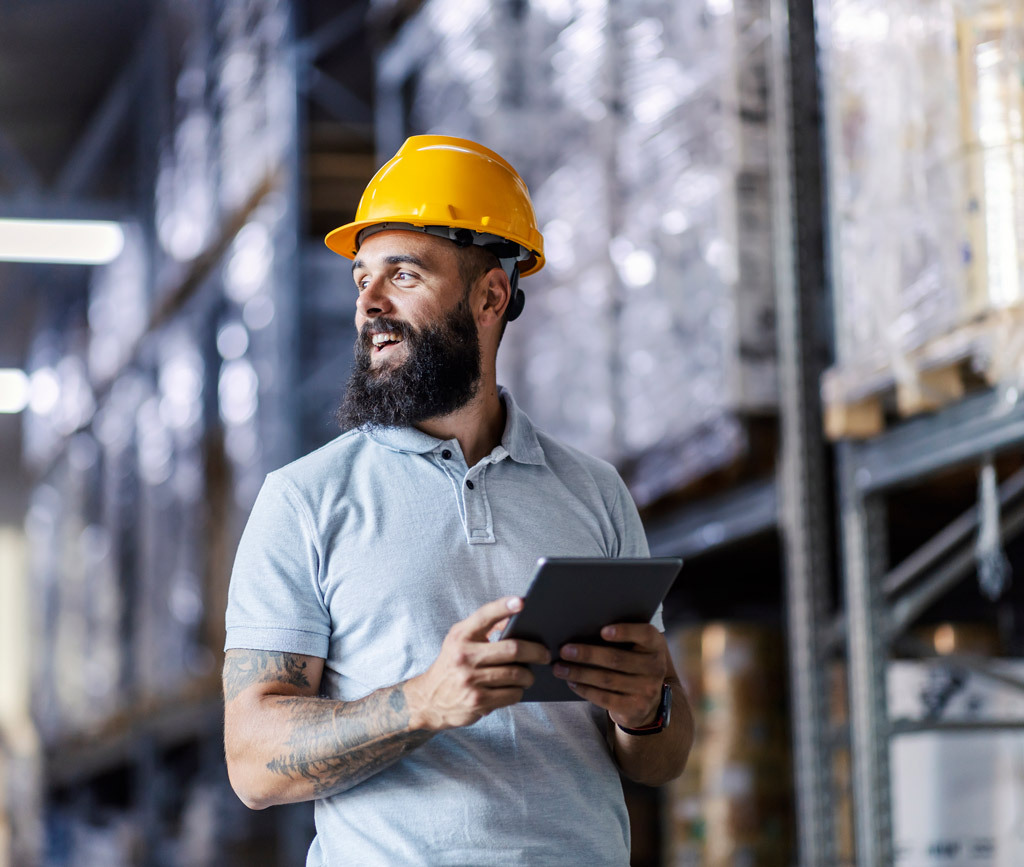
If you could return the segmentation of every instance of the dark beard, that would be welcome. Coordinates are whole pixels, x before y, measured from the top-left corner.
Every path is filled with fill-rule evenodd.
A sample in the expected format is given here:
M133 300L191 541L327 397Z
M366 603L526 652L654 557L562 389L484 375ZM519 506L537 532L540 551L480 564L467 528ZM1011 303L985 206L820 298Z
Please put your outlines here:
M428 419L448 414L464 406L475 394L481 375L480 347L476 326L465 297L440 323L417 330L398 320L379 318L365 324L355 344L355 366L349 380L343 401L336 415L339 425L345 430L357 427L410 426ZM406 360L398 365L386 363L376 370L371 366L372 334L381 331L397 331L406 347Z

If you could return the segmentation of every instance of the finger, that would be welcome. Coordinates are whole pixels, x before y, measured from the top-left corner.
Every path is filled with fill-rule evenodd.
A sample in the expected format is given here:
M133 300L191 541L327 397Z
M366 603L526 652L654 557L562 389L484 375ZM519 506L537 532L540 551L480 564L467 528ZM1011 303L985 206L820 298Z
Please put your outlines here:
M663 634L656 627L649 623L619 623L606 626L601 630L601 639L618 643L632 643L641 648L653 651L659 649L665 640Z
M470 639L485 640L488 632L501 620L522 609L523 601L521 597L505 597L485 604L453 628Z
M560 679L601 689L601 690L627 696L638 695L646 696L651 691L647 685L654 682L651 678L621 673L601 668L594 668L557 662L552 668L553 674Z
M567 684L574 692L582 698L610 712L615 712L620 706L622 695L618 693L610 692L578 682L572 681Z
M631 728L637 728L645 725L652 714L651 704L636 696L628 696L617 692L609 691L577 681L569 681L568 686L582 698L608 711L613 722Z
M487 704L491 710L515 704L521 700L524 690L518 687L507 687L488 690L487 697L488 701Z
M493 643L483 651L483 657L488 661L484 664L518 663L525 663L546 664L551 662L551 654L543 644L520 639L505 639Z
M507 666L494 666L480 669L474 678L478 685L491 689L510 687L515 687L526 689L534 683L535 677L528 667L519 665L509 665Z
M506 627L511 618L507 616L492 627L487 636L488 640L492 642L499 640L501 635Z
M623 647L614 647L580 644L570 644L562 647L559 654L560 658L566 661L633 675L664 676L664 658L659 654L648 650Z

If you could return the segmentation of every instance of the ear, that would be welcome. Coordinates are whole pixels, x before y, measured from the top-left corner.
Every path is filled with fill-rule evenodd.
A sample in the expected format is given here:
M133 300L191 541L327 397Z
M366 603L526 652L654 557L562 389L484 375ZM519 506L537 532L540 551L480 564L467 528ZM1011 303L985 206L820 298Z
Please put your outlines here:
M507 274L499 267L494 267L480 278L478 285L482 287L482 306L478 307L477 316L478 326L485 328L500 324L511 295L511 289Z

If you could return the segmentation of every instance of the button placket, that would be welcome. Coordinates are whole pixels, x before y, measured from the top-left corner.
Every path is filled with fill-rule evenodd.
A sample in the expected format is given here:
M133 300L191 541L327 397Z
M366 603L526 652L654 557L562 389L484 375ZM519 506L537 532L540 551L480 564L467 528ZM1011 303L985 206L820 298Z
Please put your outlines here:
M465 471L465 465L460 466L459 455L450 448L444 447L440 451L434 450L434 461L442 470L451 482L460 518L468 534L468 518L462 490L463 475Z
M491 512L486 494L485 473L489 462L480 465L467 475L463 492L465 506L466 524L470 543L489 543L494 541L493 528L491 520Z

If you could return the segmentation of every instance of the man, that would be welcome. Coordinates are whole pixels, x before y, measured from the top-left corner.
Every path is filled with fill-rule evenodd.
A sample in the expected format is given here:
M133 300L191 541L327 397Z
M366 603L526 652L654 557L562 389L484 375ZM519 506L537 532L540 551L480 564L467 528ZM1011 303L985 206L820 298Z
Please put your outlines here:
M518 611L538 556L647 556L646 540L633 502L614 469L539 432L496 381L495 358L504 327L523 307L517 277L540 269L544 252L524 183L501 157L471 141L434 136L412 137L369 184L354 222L331 233L327 244L353 261L357 292L357 363L340 414L348 432L267 478L241 540L231 583L224 678L226 751L232 786L249 807L316 799L316 833L307 864L462 865L629 864L629 830L618 773L655 786L681 773L692 741L692 716L671 663L663 635L653 624L611 624L603 635L614 647L565 646L553 669L585 702L517 703L533 678L525 664L551 662L547 649L536 643L495 639L511 613Z

